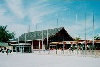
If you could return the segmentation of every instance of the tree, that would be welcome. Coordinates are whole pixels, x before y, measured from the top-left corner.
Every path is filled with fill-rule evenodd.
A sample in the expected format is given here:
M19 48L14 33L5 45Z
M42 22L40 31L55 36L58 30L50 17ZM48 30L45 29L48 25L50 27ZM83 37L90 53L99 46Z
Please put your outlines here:
M93 38L96 40L100 40L100 36L98 35L97 35Z
M8 32L10 31L6 30L7 26L0 26L0 42L5 42L10 41L8 40L14 38L14 34L15 36L14 32Z
M81 39L80 36L78 37L77 37L73 40L77 41Z

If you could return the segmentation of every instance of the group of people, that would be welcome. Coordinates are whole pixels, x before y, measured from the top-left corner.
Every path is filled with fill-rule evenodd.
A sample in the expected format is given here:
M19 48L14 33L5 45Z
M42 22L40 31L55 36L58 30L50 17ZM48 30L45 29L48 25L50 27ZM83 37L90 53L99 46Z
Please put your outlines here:
M5 53L6 52L7 56L9 52L10 53L13 51L9 49L1 49L0 52Z

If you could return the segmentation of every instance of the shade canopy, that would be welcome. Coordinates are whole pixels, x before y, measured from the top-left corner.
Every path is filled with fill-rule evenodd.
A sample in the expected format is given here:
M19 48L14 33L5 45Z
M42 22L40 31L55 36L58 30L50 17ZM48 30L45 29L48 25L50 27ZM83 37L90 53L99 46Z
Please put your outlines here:
M9 46L8 43L1 43L0 41L0 46L4 47L8 47Z

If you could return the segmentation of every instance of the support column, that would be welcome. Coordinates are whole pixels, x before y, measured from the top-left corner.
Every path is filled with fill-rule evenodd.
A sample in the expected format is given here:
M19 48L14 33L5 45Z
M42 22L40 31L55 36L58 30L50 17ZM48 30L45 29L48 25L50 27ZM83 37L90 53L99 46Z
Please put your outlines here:
M40 51L40 39L39 41L39 53Z
M17 45L15 48L15 49L17 53Z
M43 46L44 48L43 41L43 30L42 32L42 50L44 50L44 49Z
M57 53L57 43L56 45L56 55Z
M31 49L32 53L34 53L33 48L33 40L32 42Z
M23 51L22 44L20 48L21 48L21 54Z
M63 42L63 55L64 53L64 48L65 44Z
M71 42L71 50L73 54L73 42Z
M24 44L23 46L23 54L24 52Z

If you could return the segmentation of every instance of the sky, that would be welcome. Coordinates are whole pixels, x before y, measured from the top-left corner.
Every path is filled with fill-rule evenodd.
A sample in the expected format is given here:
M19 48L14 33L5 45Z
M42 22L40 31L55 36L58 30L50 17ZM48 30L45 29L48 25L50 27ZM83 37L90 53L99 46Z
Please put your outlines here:
M64 27L67 31L73 38L78 37L82 38L80 39L85 39L85 19L86 21L86 33L87 39L92 39L93 31L93 12L94 14L94 35L100 35L100 1L98 0L76 0L78 1L72 0L0 0L0 25L6 25L8 26L7 29L8 30L12 32L15 32L15 37L17 37L24 33L28 32L30 26L30 32L36 31L36 30L40 30L51 29L59 27ZM57 23L57 18L58 20L58 26ZM86 16L86 20L85 18ZM37 25L37 29L36 28Z

